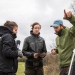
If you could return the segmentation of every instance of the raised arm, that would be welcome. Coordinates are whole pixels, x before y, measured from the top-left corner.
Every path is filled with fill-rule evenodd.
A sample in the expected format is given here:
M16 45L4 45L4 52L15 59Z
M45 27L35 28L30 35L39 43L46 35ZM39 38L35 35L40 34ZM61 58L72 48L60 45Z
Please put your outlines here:
M64 19L68 20L73 26L69 29L69 32L72 34L70 35L75 37L75 16L71 14L73 13L71 12L66 12L64 9Z

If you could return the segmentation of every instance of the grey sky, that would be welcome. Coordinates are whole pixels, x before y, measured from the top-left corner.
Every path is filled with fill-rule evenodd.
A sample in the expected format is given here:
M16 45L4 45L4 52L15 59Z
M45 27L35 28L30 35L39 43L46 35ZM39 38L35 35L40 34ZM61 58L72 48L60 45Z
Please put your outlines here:
M19 25L18 36L17 40L18 39L20 39L22 41L21 44L20 48L22 49L23 42L25 37L29 36L30 34L30 25L34 22L39 22L42 26L41 32L41 36L46 40L47 48L49 50L51 50L50 47L53 43L55 39L56 35L54 35L54 31L52 27L51 29L50 26L53 22L53 21L57 19L62 19L63 21L63 15L64 15L63 11L65 8L68 12L69 11L68 9L71 3L71 0L0 0L0 23L1 25L5 23L4 22L7 20L14 21ZM70 23L68 21L64 21L64 25L65 24L68 26L70 26Z

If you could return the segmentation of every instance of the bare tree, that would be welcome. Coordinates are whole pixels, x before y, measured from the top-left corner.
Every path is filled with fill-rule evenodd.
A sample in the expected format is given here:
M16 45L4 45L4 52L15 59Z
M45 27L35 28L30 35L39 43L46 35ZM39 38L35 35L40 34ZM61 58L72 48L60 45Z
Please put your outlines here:
M73 13L75 16L75 0L73 0L70 6L70 10L71 8Z

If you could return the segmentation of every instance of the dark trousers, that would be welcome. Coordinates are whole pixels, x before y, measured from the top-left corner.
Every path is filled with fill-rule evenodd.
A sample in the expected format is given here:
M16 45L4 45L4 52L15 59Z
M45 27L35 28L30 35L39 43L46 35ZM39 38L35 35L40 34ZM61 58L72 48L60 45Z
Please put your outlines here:
M0 73L0 75L17 75L14 73Z
M58 75L68 75L69 67L62 67L64 68L60 68L60 74ZM70 75L72 75L72 68L71 70Z
M75 75L75 60L74 62L72 71L72 75Z
M35 68L30 68L26 67L25 70L25 75L44 75L43 71L43 67Z

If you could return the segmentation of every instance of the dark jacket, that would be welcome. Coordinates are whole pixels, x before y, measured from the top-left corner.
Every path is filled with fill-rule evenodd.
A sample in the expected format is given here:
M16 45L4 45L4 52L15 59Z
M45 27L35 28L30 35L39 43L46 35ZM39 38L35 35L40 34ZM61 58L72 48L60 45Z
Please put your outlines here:
M23 47L22 51L24 56L26 56L28 61L30 61L34 62L32 61L36 62L37 60L37 62L42 61L42 58L41 57L35 58L34 57L34 53L44 53L46 56L46 51L47 53L45 42L43 38L38 35L40 34L36 35L32 33L31 32L31 36L30 36L26 38L25 38ZM28 64L31 65L33 64L30 64L31 62Z
M0 38L1 36L0 41L0 72L8 73L11 72L16 73L18 65L17 56L18 58L18 53L16 43L15 45L15 40L14 40L16 37L15 33L14 35L13 32L10 30L11 29L5 26L0 26Z

